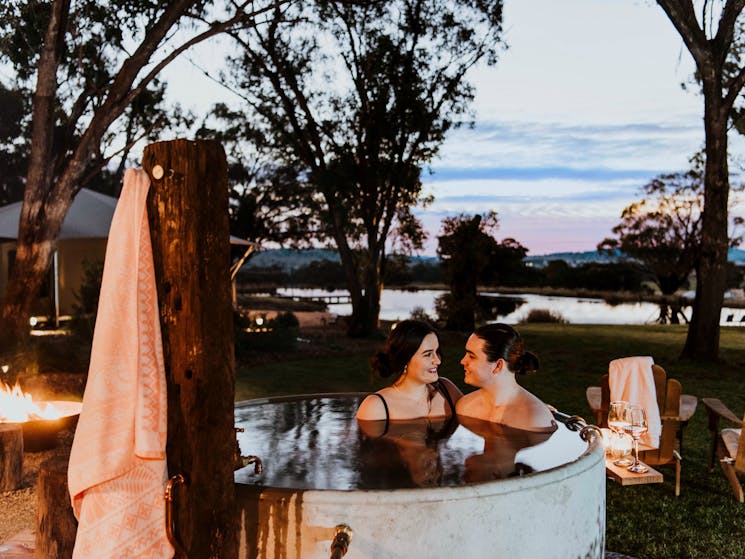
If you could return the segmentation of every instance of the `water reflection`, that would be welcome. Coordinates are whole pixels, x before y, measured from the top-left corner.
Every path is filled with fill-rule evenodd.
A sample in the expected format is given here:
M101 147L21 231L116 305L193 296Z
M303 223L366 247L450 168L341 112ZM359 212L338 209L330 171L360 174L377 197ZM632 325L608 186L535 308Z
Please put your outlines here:
M565 297L531 294L513 294L507 295L496 292L482 292L479 297L486 298L497 314L494 319L509 324L515 324L528 315L531 310L544 309L561 314L570 324L652 324L657 322L661 311L659 304L648 302L622 302L582 297ZM431 316L436 316L435 307L435 299L446 292L442 290L428 290L409 291L384 289L381 296L381 318L385 320L400 320L408 317L417 306ZM283 288L277 290L279 295L302 297L330 295L348 295L347 291L341 290L329 291L314 289ZM745 327L745 309L725 307L722 308L720 324L724 325ZM330 312L340 315L351 315L351 304L335 304L328 307ZM690 320L691 307L683 307L679 316L681 321Z
M363 397L325 397L266 402L249 402L237 405L235 410L236 426L245 429L238 435L242 454L261 456L265 471L258 477L250 466L236 472L236 482L264 486L304 489L381 489L461 485L545 469L577 459L588 446L562 425L555 433L565 432L567 436L547 446L555 437L549 434L529 433L494 425L460 424L454 418L429 421L425 419L402 422L358 422L353 415ZM549 459L527 452L542 446L548 449Z
M433 419L424 418L407 421L357 421L360 434L360 488L371 489L438 486L442 482L443 470L440 454L440 445L452 435L458 425L456 417Z
M462 426L468 429L483 439L484 443L482 452L472 454L466 458L464 466L464 478L466 482L476 482L487 481L520 475L534 471L533 467L517 460L517 453L526 448L535 446L546 441L552 436L556 429L546 432L527 431L474 418L461 417L459 421Z
M481 314L488 320L495 320L500 317L513 314L525 304L525 299L521 297L506 296L491 294L480 294L477 299Z

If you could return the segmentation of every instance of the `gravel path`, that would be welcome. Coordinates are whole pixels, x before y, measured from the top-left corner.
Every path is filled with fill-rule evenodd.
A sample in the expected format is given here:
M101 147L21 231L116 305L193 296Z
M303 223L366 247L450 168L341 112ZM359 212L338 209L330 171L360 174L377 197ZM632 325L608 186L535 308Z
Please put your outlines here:
M0 543L4 542L17 533L27 529L35 530L37 505L36 498L36 484L39 468L42 462L54 456L61 448L42 452L24 453L23 458L23 479L21 488L15 491L5 492L0 493Z
M71 429L58 435L58 444L55 448L38 452L23 452L23 476L21 488L15 491L5 492L0 493L0 543L3 543L18 533L25 530L35 531L37 510L36 485L41 464L47 460L59 454L69 453L74 433Z

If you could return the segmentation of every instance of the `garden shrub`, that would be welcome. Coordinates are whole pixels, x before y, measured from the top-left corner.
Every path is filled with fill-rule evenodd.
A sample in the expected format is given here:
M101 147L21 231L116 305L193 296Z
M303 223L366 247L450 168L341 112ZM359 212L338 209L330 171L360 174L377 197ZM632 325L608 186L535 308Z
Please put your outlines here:
M521 324L530 323L553 323L566 324L568 322L560 313L546 309L531 309L526 316L519 321Z

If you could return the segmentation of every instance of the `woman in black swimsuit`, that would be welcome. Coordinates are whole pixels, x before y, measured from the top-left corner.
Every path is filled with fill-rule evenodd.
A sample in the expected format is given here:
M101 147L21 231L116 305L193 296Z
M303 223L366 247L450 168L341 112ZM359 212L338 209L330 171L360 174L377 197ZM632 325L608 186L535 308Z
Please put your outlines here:
M438 377L438 368L441 362L438 336L435 330L426 323L415 320L406 320L397 324L388 337L383 351L375 355L371 362L373 370L383 378L393 378L392 384L365 398L358 409L356 416L359 420L407 420L424 417L429 418L451 416L455 414L455 403L463 394L450 380Z

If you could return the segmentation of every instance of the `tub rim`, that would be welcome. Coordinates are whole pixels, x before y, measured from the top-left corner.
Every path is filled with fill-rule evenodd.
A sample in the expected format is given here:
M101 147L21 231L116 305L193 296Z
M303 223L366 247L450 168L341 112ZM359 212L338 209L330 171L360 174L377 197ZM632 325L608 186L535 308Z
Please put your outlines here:
M236 490L253 494L259 493L263 499L265 494L281 498L291 498L302 493L303 502L326 503L350 503L359 504L360 494L364 494L368 503L373 504L384 501L388 503L417 501L422 502L430 502L460 500L513 493L546 486L583 474L594 467L600 469L597 465L602 462L602 479L605 484L605 451L601 437L595 436L589 441L587 449L574 460L551 468L515 477L465 484L459 486L425 487L386 489L315 489L279 487L250 483L235 482ZM235 403L235 410L263 404L324 398L357 398L367 396L371 392L326 392L324 393L299 394L265 397L239 401Z

